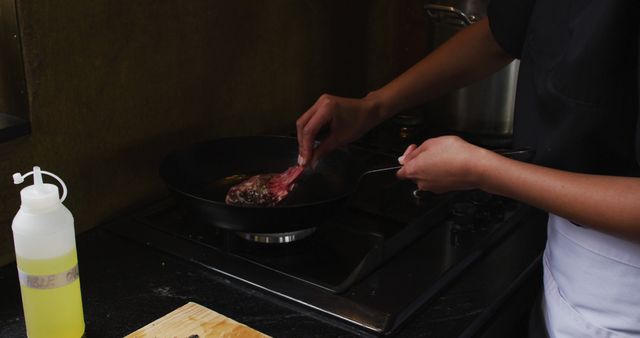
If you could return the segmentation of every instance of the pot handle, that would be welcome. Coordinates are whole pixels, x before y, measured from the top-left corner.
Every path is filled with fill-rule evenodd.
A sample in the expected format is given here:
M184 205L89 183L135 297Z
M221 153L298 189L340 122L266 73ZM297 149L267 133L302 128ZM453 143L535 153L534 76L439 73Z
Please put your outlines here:
M452 23L459 26L468 26L476 22L479 19L473 15L467 15L461 10L457 8L449 6L430 4L423 6L429 17L438 23L445 21L448 23Z

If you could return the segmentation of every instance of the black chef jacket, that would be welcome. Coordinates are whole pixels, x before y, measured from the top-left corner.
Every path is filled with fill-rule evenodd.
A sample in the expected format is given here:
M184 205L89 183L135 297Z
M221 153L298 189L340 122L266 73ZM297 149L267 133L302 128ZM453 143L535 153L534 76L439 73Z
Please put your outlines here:
M638 56L639 0L634 0L493 0L488 7L489 24L494 37L504 50L521 61L517 86L514 122L514 147L530 147L536 150L535 162L542 165L575 172L627 176L640 176L640 145L638 136Z

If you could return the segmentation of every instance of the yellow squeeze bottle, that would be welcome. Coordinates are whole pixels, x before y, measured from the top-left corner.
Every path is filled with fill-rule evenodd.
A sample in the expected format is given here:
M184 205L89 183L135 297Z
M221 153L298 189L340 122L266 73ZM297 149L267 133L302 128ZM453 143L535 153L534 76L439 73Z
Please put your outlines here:
M23 175L17 173L13 175L14 183L21 184L26 176L33 174L34 184L21 190L21 206L12 223L15 251L27 333L28 337L67 338L82 337L85 329L80 288L73 217L67 208L62 204L67 194L66 187L60 178L35 166L33 171ZM41 174L47 174L57 179L63 188L63 195L59 197L58 187L52 184L43 183Z

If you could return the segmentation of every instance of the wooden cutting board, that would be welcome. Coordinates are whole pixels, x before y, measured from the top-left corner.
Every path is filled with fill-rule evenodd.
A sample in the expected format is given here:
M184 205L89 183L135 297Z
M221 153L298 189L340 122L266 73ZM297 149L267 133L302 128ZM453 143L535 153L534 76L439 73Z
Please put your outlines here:
M190 302L140 329L126 336L125 338L188 338L221 337L269 337L243 324L239 323L196 303Z

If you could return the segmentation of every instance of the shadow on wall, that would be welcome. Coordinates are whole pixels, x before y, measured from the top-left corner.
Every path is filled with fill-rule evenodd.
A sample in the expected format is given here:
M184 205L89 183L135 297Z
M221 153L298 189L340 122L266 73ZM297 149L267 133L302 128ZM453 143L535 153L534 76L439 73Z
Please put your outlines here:
M75 216L77 232L91 228L119 210L161 195L166 191L157 173L158 163L169 150L195 141L223 136L287 132L293 130L294 120L324 92L360 97L397 74L396 38L399 8L415 7L418 12L422 6L416 1L265 0L259 1L178 1L71 0L63 4L50 0L18 1L18 15L21 31L32 132L30 136L0 145L0 211L0 264L11 259L11 220L19 205L19 189L10 185L12 172L27 171L33 164L58 174L68 183L69 195L66 204Z

